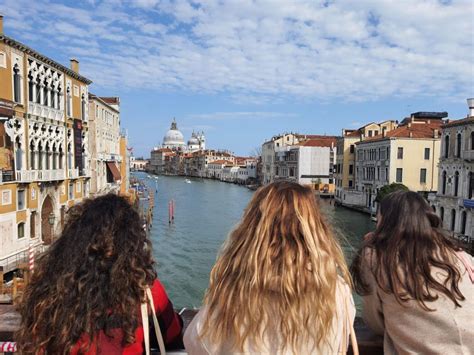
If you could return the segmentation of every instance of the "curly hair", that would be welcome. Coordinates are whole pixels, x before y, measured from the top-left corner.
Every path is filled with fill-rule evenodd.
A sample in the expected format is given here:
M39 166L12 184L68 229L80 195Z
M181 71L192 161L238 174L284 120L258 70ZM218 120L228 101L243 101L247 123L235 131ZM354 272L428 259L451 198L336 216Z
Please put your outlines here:
M19 305L19 312L22 318L20 328L16 335L19 349L22 353L45 353L50 354L69 353L80 339L89 339L79 348L79 353L87 352L93 344L101 330L107 335L111 335L111 330L119 328L123 331L123 346L135 342L135 331L139 322L139 307L145 296L144 291L147 286L151 285L156 277L151 251L151 244L142 228L137 211L123 198L112 194L90 199L71 208L62 234L39 259L35 271Z

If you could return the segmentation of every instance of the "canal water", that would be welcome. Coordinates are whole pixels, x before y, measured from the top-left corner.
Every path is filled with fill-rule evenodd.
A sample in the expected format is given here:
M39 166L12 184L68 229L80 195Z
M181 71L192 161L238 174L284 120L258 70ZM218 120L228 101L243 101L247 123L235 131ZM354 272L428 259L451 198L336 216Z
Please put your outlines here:
M151 234L154 256L158 263L157 268L158 275L175 307L199 307L208 283L210 271L215 262L218 251L229 233L239 220L253 193L245 187L207 179L189 179L192 183L186 183L184 177L162 176L157 178L141 173L134 174L146 183L150 189L157 190ZM352 259L354 251L359 247L362 237L375 226L367 215L340 207L335 207L326 200L321 200L321 208L332 225L341 242L348 261ZM170 225L168 221L168 203L171 199L175 201L175 223Z

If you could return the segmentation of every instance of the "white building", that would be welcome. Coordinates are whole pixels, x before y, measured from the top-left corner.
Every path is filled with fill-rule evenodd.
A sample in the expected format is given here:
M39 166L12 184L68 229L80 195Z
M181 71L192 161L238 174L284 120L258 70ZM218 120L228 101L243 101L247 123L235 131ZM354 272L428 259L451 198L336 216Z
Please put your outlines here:
M469 113L466 118L449 122L442 127L441 148L441 156L439 164L439 174L437 194L435 201L433 201L432 206L443 222L443 227L454 235L463 239L473 239L473 234L474 220L473 216L474 202L474 99L468 99Z
M336 137L325 136L314 139L310 139L302 142L295 145L279 147L276 149L274 165L275 167L275 180L281 179L293 180L301 184L325 184L330 185L334 184L333 175L333 171L336 160Z

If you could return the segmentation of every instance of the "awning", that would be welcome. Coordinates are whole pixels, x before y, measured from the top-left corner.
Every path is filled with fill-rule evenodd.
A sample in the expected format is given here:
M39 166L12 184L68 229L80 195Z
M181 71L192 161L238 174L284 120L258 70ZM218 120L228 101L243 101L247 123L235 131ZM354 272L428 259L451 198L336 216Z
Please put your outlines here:
M111 173L112 173L114 181L122 180L121 179L121 175L119 170L114 162L106 162L108 168Z

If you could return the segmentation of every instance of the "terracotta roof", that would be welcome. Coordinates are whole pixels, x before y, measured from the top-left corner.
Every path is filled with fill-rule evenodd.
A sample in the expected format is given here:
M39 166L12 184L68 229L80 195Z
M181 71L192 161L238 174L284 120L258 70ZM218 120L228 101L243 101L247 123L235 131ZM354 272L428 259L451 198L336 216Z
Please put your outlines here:
M229 162L225 160L216 160L214 161L208 163L210 164L228 164Z
M119 105L120 103L120 98L118 97L100 97L103 101L109 104L114 104Z
M325 138L309 139L307 140L299 143L298 146L313 147L328 147L335 146L336 144L336 137L323 137Z
M462 119L450 121L444 124L442 127L449 127L466 124L467 123L474 123L474 116L467 117Z
M372 137L367 137L362 141L355 144L362 144L366 142L371 142L383 140L393 138L406 138L423 139L434 138L434 131L438 129L438 138L441 134L442 121L438 122L433 122L429 123L421 122L416 122L400 126L399 127L389 131L385 134L385 138L382 134Z
M345 137L359 137L361 134L361 129L356 129L358 130L354 130L354 131L349 133L344 136Z

